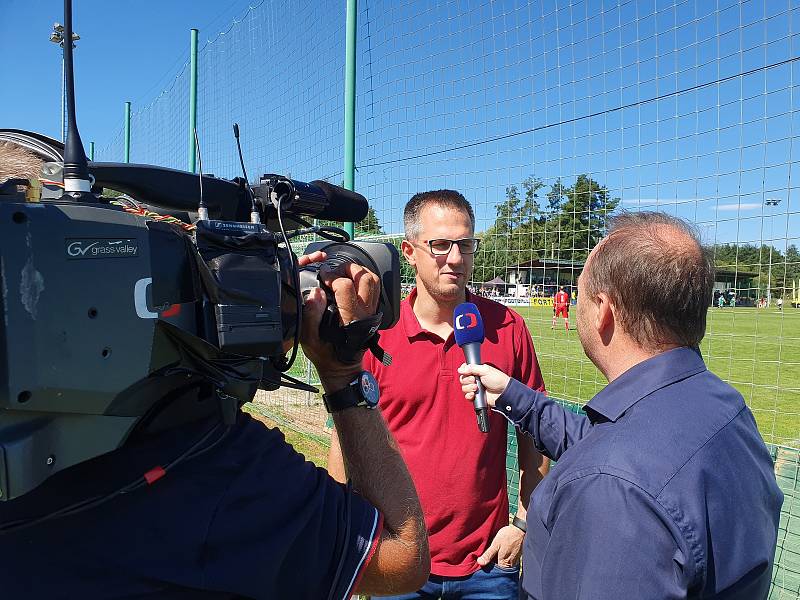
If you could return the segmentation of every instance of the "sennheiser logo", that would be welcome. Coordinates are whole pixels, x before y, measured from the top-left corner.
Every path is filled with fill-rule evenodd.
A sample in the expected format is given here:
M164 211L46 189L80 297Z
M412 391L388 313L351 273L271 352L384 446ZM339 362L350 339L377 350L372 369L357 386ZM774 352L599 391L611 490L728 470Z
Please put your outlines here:
M68 259L113 258L134 257L138 255L138 242L136 239L127 238L123 239L69 239L65 240L65 248Z
M241 231L258 232L262 229L260 225L234 222L212 221L210 225L212 229L227 231Z

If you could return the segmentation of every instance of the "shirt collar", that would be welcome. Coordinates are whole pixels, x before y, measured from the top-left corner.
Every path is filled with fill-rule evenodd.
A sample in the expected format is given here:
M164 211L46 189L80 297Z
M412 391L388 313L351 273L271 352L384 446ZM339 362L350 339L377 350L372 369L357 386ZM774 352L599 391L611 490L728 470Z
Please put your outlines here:
M413 310L413 303L417 296L417 288L415 287L408 296L401 304L401 314L400 319L406 336L410 339L421 335L430 333L422 328L417 317ZM476 298L467 288L466 293L466 302L476 302Z
M676 382L706 370L705 364L698 350L681 347L657 355L630 368L593 397L583 408L592 421L607 420L615 422L629 409L640 400L654 392Z

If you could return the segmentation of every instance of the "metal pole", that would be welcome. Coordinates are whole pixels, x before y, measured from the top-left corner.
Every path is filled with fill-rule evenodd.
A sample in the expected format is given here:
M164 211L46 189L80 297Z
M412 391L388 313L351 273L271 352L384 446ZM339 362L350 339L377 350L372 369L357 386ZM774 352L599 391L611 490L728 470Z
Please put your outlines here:
M772 256L774 227L774 219L773 208L779 205L781 201L781 198L769 198L764 201L765 205L769 207L770 229L769 252L767 296L767 306L771 306L772 295L771 294L771 280Z
M771 306L772 295L771 294L771 279L772 257L772 249L771 244L768 251L769 253L769 261L768 274L767 297L768 301L767 302L768 306Z
M345 143L344 187L350 190L354 190L355 165L355 108L356 98L355 94L356 78L357 1L358 0L347 0L346 17L346 58L345 81L345 110L344 121ZM352 239L354 235L354 225L351 221L345 224L345 229L350 235Z
M131 102L127 101L125 102L124 125L124 163L130 163L130 149L131 133L130 129L131 113Z
M61 141L65 142L66 138L67 124L66 114L67 110L67 83L66 78L64 37L65 27L59 23L54 23L53 30L50 36L50 41L59 45L62 51L61 90L61 122L60 127ZM79 35L73 32L72 36L73 48L74 42L81 38Z
M90 143L89 152L89 160L94 160L95 141L91 141Z
M66 100L66 86L65 67L64 50L62 44L62 74L61 114L61 141L65 143L66 135L66 112L65 108Z
M189 171L194 173L196 168L196 151L194 134L197 122L197 84L198 54L198 29L193 28L190 32L190 83L189 96L188 151L188 159Z

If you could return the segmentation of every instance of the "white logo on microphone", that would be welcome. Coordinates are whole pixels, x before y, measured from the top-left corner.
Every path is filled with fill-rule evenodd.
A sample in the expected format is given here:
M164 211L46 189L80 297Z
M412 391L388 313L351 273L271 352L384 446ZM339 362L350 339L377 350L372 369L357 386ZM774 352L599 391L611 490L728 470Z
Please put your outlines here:
M457 316L455 321L456 329L460 330L469 329L477 326L478 322L477 316L473 313L465 313ZM464 318L466 318L470 321L466 324L464 324Z

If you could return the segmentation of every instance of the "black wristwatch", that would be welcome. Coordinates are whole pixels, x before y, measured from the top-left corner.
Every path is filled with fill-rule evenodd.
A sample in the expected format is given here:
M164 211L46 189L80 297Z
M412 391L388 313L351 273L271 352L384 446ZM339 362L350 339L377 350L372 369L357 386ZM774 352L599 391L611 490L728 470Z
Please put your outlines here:
M523 532L526 533L527 529L526 522L525 520L521 519L515 515L513 518L512 523L513 526L519 529Z
M344 389L328 394L323 394L323 401L328 412L335 413L348 408L362 406L368 409L373 409L378 406L379 396L379 389L377 381L369 371L363 371L349 384Z

